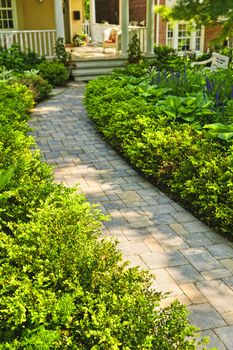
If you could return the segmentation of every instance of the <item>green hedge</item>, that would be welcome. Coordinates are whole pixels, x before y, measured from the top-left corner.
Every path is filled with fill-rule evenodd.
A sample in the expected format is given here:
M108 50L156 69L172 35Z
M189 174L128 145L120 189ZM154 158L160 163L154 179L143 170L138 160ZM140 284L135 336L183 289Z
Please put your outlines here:
M215 229L232 239L233 217L233 170L232 155L233 145L222 142L216 142L207 138L205 131L195 131L191 125L175 123L168 117L159 115L153 103L149 103L143 96L137 96L127 87L122 79L115 79L106 77L90 82L87 86L85 100L90 117L95 121L98 127L113 146L117 149L130 161L133 166L141 171L164 190L170 194L177 200L181 202L197 216Z
M54 184L49 166L41 162L39 153L32 150L34 146L34 138L27 136L28 128L25 122L28 118L27 111L33 105L32 94L25 86L11 86L0 84L0 91L0 219L0 350L19 350L23 349L60 350L70 349L89 350L148 350L196 349L195 328L188 323L186 309L177 302L164 309L160 309L159 305L162 295L150 289L150 276L144 272L140 272L135 268L126 268L117 249L115 243L108 240L100 240L101 213L87 202L84 196L76 194L76 190ZM12 107L12 119L10 113Z

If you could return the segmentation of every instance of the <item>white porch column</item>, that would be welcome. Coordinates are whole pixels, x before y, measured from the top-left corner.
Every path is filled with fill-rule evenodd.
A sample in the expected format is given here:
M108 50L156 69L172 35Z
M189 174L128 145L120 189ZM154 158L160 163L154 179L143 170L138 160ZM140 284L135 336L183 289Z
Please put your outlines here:
M64 24L63 9L62 0L54 0L55 2L55 14L56 30L56 34L57 38L60 37L65 38L64 28Z
M90 18L91 34L92 40L95 40L94 30L94 26L96 22L96 5L95 0L90 0Z
M129 0L120 0L120 11L121 31L121 56L123 57L127 57L128 53L129 39L129 28L128 30L129 22Z
M154 0L147 0L147 11L146 18L147 36L147 55L153 55L154 53L154 16L155 18L154 11Z
M159 46L160 44L160 37L159 33L160 29L160 17L159 13L157 13L156 20L156 46ZM157 0L157 6L160 6L160 0Z

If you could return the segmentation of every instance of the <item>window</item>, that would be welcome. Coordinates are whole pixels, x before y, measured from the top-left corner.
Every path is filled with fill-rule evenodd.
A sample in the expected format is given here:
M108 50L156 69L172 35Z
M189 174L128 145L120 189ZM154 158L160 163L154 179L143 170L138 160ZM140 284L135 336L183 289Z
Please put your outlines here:
M170 23L167 24L166 42L167 46L168 46L175 49L180 52L193 51L200 51L202 50L203 42L202 37L203 39L203 30L200 28L195 31L191 31L189 25L184 22L183 22L173 25Z
M191 37L191 33L189 29L188 31L187 24L178 24L178 51L189 51L190 49Z
M173 28L171 24L168 24L167 33L167 47L168 45L171 49L173 46Z
M200 51L201 49L201 29L198 29L196 32L196 36L195 49L196 51Z
M0 0L0 30L3 29L14 29L14 25L13 10L13 0Z

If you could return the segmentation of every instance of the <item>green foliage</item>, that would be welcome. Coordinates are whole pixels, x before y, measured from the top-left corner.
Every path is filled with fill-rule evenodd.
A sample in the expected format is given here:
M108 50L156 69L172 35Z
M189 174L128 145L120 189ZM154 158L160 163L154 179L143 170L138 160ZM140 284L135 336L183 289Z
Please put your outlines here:
M223 138L231 140L226 134L215 142L209 137L204 129L198 131L189 123L196 119L201 120L203 126L206 122L206 115L210 121L212 104L204 99L203 95L180 97L172 96L166 97L166 89L144 89L143 78L127 77L125 80L122 76L118 79L106 78L90 82L87 86L85 99L88 111L98 127L113 146L121 152L131 163L135 167L148 176L164 190L181 202L201 219L220 232L232 237L233 197L233 180L232 145L230 141L224 143ZM179 123L185 118L185 123ZM186 113L187 109L191 113Z
M37 66L37 68L39 71L41 76L49 82L53 87L58 86L64 86L66 83L69 77L69 72L63 63L46 61Z
M64 44L64 39L60 37L56 40L55 48L54 49L55 55L55 59L67 66L68 65L69 65L71 59L71 55L70 53L66 51Z
M128 53L128 63L131 64L136 64L140 62L142 58L142 53L140 49L140 42L136 32L134 33L133 31L132 37L129 44Z
M0 193L4 188L5 187L7 186L10 181L12 177L14 174L14 169L12 168L10 168L6 170L2 169L0 171Z
M34 100L36 101L40 101L48 97L52 89L52 87L48 82L48 81L44 79L40 76L36 74L32 75L23 74L18 78L18 82L26 86L32 91Z
M233 30L232 26L233 16L233 5L232 0L227 0L223 1L219 0L212 1L208 0L199 1L193 0L177 0L171 11L162 10L170 19L177 20L190 20L195 22L198 26L202 25L215 24L219 24L219 20L223 21L222 22L222 28L220 37L222 41L229 37L232 38L233 36Z
M196 94L196 96L181 97L177 96L169 96L164 99L159 101L156 105L159 107L158 112L160 114L164 113L173 118L173 122L180 118L184 121L189 122L195 122L202 125L207 122L213 120L213 116L214 114L212 110L213 104L212 100L206 100L202 92Z
M223 140L228 141L233 138L233 124L227 125L225 125L221 123L214 123L212 124L208 124L203 127L206 129L208 129L208 131L207 135L214 138L218 137L218 138Z
M157 70L161 70L165 69L167 70L173 68L173 70L179 70L183 68L185 63L186 65L190 62L188 57L178 56L175 50L169 47L164 45L159 45L161 46L154 46L154 51L156 58L151 62L151 66L156 68Z
M26 52L21 51L20 47L17 45L13 45L12 47L8 49L0 48L0 66L4 66L7 70L11 70L12 69L15 71L21 72L25 70L29 70L35 68L35 65L39 64L45 60L45 58L39 56L35 53L30 51Z

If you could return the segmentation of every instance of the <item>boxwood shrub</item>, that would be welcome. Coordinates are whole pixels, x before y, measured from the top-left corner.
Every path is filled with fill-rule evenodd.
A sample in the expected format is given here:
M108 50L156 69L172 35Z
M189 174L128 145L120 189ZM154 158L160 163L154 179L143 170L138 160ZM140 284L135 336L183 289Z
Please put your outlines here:
M43 62L37 66L38 71L39 69L39 74L50 83L53 87L58 86L64 86L69 78L70 73L66 66L62 63L61 62L49 61L45 61Z
M145 350L149 349L160 350L182 349L193 350L199 345L194 335L196 329L188 323L186 308L177 302L162 310L159 306L163 295L151 289L151 276L146 272L141 272L136 268L129 268L121 261L121 254L117 251L115 242L100 239L102 214L87 202L84 196L76 193L76 189L72 189L53 183L50 167L41 162L39 153L35 149L33 137L27 136L28 130L26 122L28 118L27 111L33 104L32 93L23 85L10 86L2 84L0 88L0 113L1 117L0 142L0 350L38 349L47 350L69 350L73 349L86 350Z
M168 116L159 115L153 103L149 103L143 96L137 96L125 85L123 80L110 77L105 77L88 83L86 90L86 105L90 116L95 122L111 145L123 154L135 168L147 176L156 184L174 198L182 203L198 217L212 227L233 240L232 230L233 226L233 172L232 153L233 147L231 143L227 144L222 141L217 142L206 137L206 131L196 131L191 125L175 123Z

